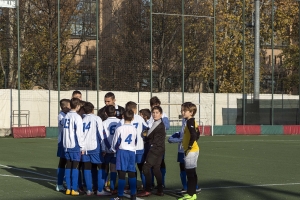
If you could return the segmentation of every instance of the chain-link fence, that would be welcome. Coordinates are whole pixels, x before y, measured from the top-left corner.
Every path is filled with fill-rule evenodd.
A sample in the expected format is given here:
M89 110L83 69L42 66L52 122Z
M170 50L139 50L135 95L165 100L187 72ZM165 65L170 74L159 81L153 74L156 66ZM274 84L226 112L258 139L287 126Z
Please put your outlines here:
M103 106L103 97L108 90L115 93L118 104L123 105L128 101L132 100L148 107L150 97L155 95L160 98L165 110L169 112L171 120L177 121L178 113L173 114L172 104L179 106L185 101L192 101L197 104L200 112L198 118L207 125L262 124L299 124L299 80L300 76L299 31L299 8L297 0L245 0L241 1L181 0L50 0L41 1L33 0L16 1L6 1L0 0L0 63L1 67L0 80L2 103L1 113L5 113L5 119L1 119L1 127L9 127L16 124L15 114L20 118L21 110L29 111L28 125L55 126L59 99L71 97L72 90L80 90L83 94L83 99L92 102L97 109ZM44 120L38 122L42 115L47 116Z

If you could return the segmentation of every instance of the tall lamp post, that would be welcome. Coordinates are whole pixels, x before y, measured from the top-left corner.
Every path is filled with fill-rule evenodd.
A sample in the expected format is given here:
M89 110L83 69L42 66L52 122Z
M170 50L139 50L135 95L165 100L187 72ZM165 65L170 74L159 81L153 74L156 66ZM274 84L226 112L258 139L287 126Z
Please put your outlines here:
M299 98L298 103L298 109L300 109L300 0L296 0L294 1L298 2L298 26L299 26L298 31L299 36L298 38L299 54L299 61L298 65L299 63L298 72L298 82L299 80L298 89L298 94Z

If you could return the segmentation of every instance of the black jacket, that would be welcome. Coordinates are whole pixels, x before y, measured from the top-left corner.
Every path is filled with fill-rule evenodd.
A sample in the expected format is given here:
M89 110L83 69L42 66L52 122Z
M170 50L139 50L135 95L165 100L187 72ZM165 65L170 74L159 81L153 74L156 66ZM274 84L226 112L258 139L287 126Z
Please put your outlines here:
M116 105L115 104L116 112L116 116L117 118L122 119L122 114L123 114L125 110L122 106ZM105 107L107 106L102 107L101 109L99 109L97 114L102 120L103 121L107 119L108 118L106 114L105 113Z
M165 143L166 133L165 126L162 120L160 120L162 119L155 121L152 126L148 132L146 139L146 144L147 142L150 148L149 151L150 154L150 152L156 155L160 156L164 154L165 152Z

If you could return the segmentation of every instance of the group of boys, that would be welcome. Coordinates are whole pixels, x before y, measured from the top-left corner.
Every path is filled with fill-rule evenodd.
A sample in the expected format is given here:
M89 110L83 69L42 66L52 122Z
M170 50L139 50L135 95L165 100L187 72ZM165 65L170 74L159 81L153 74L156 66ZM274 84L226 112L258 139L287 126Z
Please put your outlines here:
M137 115L137 103L129 101L124 108L115 104L115 98L114 94L110 92L104 96L105 106L98 111L98 116L94 115L94 107L92 103L82 101L80 91L74 91L71 100L67 99L60 100L61 111L58 117L59 134L57 155L60 159L57 171L57 183L56 190L61 191L74 196L79 195L79 189L83 188L80 183L84 182L86 187L86 195L92 195L95 193L99 196L115 194L119 196L111 199L118 200L124 196L124 188L126 184L125 177L127 172L130 191L130 199L136 199L136 196L148 196L152 193L144 191L137 195L136 163L139 170L143 186L145 187L149 180L146 181L143 171L146 169L144 165L147 153L144 150L145 137L147 137L147 132L157 122L153 118L149 109L141 109ZM197 125L195 122L188 119L183 121L182 129L178 137L174 134L168 142L178 142L183 144L185 161L185 168L180 164L181 173L180 176L184 187L182 192L188 192L182 199L196 199L196 190L190 188L196 187L197 181L196 167L199 150L197 143L194 130ZM159 108L161 121L163 122L165 129L169 129L170 125L169 120L160 107L161 101L156 97L151 97L150 102L151 108ZM162 196L163 193L159 186L164 187L166 169L163 155L159 162L160 166L161 181L159 181L157 195ZM110 185L109 192L104 189L107 178L108 169L110 172ZM191 111L193 120L196 111L193 106L192 110L188 107L187 109ZM182 113L184 117L186 109L183 103L182 108ZM178 152L178 161L181 163L183 158ZM118 189L115 190L117 174L118 174ZM184 144L184 136L189 135L186 139L188 142ZM194 128L185 129L193 123ZM63 185L64 178L66 183L66 191ZM189 182L183 181L187 177ZM79 173L83 171L83 176Z

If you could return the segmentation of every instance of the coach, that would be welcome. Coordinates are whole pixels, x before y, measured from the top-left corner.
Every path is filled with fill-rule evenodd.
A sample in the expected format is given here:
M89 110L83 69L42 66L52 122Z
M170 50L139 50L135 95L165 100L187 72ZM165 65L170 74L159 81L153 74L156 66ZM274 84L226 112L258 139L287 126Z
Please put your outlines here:
M105 106L100 109L97 114L102 120L103 121L107 119L108 118L105 112L105 108L106 106L111 105L115 106L115 111L116 111L115 115L117 118L122 119L122 114L123 114L125 110L124 107L120 106L115 104L115 100L116 101L114 93L110 92L109 92L105 94L104 98Z

